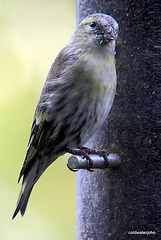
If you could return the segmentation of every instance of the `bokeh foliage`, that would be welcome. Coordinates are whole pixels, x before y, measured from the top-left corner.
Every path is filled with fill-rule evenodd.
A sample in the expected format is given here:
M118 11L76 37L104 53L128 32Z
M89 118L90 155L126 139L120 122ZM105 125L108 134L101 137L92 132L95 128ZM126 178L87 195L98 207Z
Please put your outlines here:
M30 239L39 240L49 239L70 240L75 239L75 203L76 199L75 192L75 174L71 173L66 167L67 156L62 157L53 164L49 168L36 184L31 196L25 217L21 219L20 214L13 222L11 219L16 203L20 189L16 182L25 157L26 149L35 108L38 101L41 90L50 67L56 56L68 41L75 28L75 5L74 0L67 1L47 0L19 1L21 0L1 0L0 3L0 239L7 240L14 239L18 240L21 239L26 240Z

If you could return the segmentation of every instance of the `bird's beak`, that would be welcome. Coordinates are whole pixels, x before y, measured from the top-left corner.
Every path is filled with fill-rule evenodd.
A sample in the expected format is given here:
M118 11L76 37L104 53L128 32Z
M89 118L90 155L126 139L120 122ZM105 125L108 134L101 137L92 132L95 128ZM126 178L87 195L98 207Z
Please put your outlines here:
M104 38L109 41L113 40L117 41L117 39L118 35L116 31L115 32L113 28L109 30L109 28L105 34L104 33Z

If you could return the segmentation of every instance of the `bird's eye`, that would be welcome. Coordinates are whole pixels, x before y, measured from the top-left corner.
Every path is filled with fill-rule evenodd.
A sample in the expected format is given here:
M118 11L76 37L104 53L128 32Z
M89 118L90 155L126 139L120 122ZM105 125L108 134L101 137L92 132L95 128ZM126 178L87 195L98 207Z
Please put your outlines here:
M94 21L93 20L90 24L90 27L93 28L96 26L96 22Z

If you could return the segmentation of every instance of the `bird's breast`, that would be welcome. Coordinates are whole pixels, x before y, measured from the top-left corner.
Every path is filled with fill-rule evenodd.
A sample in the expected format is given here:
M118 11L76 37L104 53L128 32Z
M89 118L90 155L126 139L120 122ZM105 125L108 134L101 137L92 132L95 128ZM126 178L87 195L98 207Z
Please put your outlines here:
M88 89L90 89L90 92L87 100L89 108L88 109L88 121L86 121L87 126L84 127L85 130L82 135L84 136L84 142L88 139L90 135L91 135L101 126L108 114L111 108L114 99L116 88L116 78L115 61L113 57L111 56L102 56L87 54L85 56L86 61L86 65L89 77L87 82L86 83Z

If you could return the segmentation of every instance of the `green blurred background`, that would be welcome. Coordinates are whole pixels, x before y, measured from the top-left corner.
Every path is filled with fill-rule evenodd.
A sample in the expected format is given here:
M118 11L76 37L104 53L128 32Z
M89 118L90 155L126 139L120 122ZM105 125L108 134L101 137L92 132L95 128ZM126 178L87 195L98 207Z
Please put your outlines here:
M76 207L76 192L75 194L76 183L75 174L69 171L66 166L68 156L67 155L60 159L50 166L36 184L31 196L27 210L24 219L19 214L13 222L11 218L15 208L20 189L20 185L17 184L17 179L25 157L28 140L33 117L36 105L48 72L51 65L58 53L65 45L69 40L71 35L75 29L75 0L64 0L60 1L54 0L34 0L30 1L12 0L0 0L0 240L30 240L45 240L43 239L70 240L75 239L76 223L75 217Z

